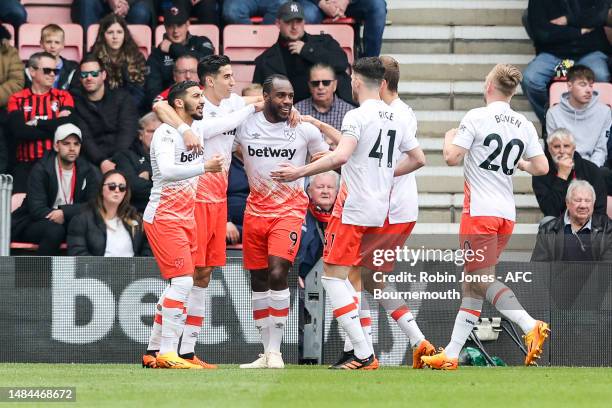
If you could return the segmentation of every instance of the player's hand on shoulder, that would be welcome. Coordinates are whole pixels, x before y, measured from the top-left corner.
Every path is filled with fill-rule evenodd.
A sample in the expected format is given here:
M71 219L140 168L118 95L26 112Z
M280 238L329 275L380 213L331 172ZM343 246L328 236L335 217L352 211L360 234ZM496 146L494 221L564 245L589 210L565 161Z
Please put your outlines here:
M224 162L224 157L221 155L217 154L212 157L212 158L205 162L204 167L206 172L220 172L223 170Z
M270 175L273 180L281 182L289 182L297 180L301 177L300 170L299 168L295 166L290 163L281 163L276 170L271 172Z
M452 129L448 130L445 135L445 138L454 138L456 135L458 131L457 127Z
M292 107L288 119L288 123L290 127L294 128L298 125L299 125L302 120L302 116L301 116L299 111L294 107Z
M255 108L255 112L259 112L263 110L264 106L264 101L262 100L253 104L254 108Z
M201 155L203 149L202 145L199 139L190 128L183 133L183 140L186 147L188 151L192 150Z

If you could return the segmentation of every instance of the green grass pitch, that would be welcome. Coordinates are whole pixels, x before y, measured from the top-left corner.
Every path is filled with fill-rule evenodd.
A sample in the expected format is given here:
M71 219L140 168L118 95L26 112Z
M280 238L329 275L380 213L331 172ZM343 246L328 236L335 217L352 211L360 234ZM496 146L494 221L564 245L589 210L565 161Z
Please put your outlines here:
M32 404L28 403L10 404L19 407L33 406L70 407L186 407L190 406L215 407L337 407L354 406L443 407L608 407L612 407L612 368L587 368L463 367L454 372L440 372L429 370L415 370L405 367L382 367L378 371L362 372L331 371L324 367L302 366L289 366L283 370L241 370L234 366L223 366L217 370L159 370L143 369L136 365L102 364L0 364L0 387L33 387L76 386L77 403ZM0 403L0 408L9 404Z

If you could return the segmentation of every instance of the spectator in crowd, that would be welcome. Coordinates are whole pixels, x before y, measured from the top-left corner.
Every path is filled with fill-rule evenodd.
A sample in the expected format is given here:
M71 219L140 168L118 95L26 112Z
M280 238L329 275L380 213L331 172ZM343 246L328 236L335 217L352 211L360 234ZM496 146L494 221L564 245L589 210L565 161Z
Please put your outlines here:
M112 89L105 84L107 73L101 63L95 56L90 54L84 58L80 66L81 91L75 94L75 110L76 122L83 134L83 144L85 157L92 163L100 168L102 174L115 168L115 164L111 160L114 154L121 150L128 149L136 137L138 116L134 105L128 101L130 96L122 89Z
M126 19L129 24L141 24L150 26L153 24L154 12L153 0L74 0L71 10L72 16L72 21L78 22L82 26L85 33L90 25L96 23L104 16L111 12L117 16Z
M559 216L547 222L540 226L531 260L536 261L601 261L612 262L612 221L605 214L599 214L594 211L594 206L596 199L596 192L589 182L584 180L573 180L567 189L565 200L567 209Z
M550 108L546 116L546 127L549 134L559 128L566 128L573 134L576 142L576 150L582 158L590 161L600 167L604 165L608 156L608 151L607 147L612 120L612 114L610 107L600 102L598 93L593 91L594 73L590 68L582 65L576 65L568 70L567 76L568 80L568 92L562 95L560 103Z
M64 50L65 40L65 33L63 29L56 24L47 24L41 31L40 44L43 50L54 56L56 64L56 68L59 69L59 74L55 76L55 80L53 84L53 88L67 90L74 85L78 84L76 72L78 66L77 62L63 58L60 54ZM29 71L26 67L25 71L26 77L26 87L31 86L31 78L29 75Z
M131 204L142 214L149 200L150 192L152 185L152 171L150 157L150 147L153 135L155 131L161 124L157 116L154 112L149 112L139 119L139 124L138 139L133 142L130 149L120 151L114 155L112 160L116 165L116 170L121 171L128 181L131 187Z
M576 145L572 134L568 129L560 128L551 133L547 139L547 149L546 153L549 163L549 173L543 176L533 176L532 181L532 187L541 210L545 217L559 217L565 210L566 197L568 188L571 182L576 179L588 181L595 191L594 209L597 214L606 214L607 198L605 181L599 168L591 162L582 158L576 150Z
M173 85L184 81L199 81L197 69L198 67L198 59L196 55L192 53L186 53L177 58L172 70L173 76ZM167 99L171 86L170 86L157 95L153 101L153 105L156 102Z
M27 12L25 8L21 3L20 0L3 0L0 6L0 22L7 23L12 25L17 28L23 24L27 21Z
M274 23L277 11L286 0L223 0L223 18L226 24L251 24L250 18L256 16L263 16L263 24L272 24Z
M575 60L576 64L587 66L593 70L596 82L607 82L611 79L607 64L610 46L604 31L610 7L610 0L571 0L560 2L556 0L530 0L528 4L528 15L526 21L526 27L535 45L537 56L529 63L524 72L522 88L540 121L544 124L548 95L547 86L555 75L555 67L564 59L570 59Z
M325 229L331 217L331 213L336 199L339 185L339 176L334 170L312 176L307 191L309 199L309 206L302 229L302 235L298 254L299 262L299 267L298 272L300 277L305 278L306 276L322 256L324 236Z
M261 84L255 83L251 83L242 89L241 95L244 97L262 97L263 99L263 88Z
M351 17L358 21L363 21L364 56L379 56L381 49L383 33L385 26L387 13L385 0L298 0L303 6L307 24L320 24L325 17L330 17L335 20L339 18Z
M143 231L142 219L130 202L130 187L129 183L122 173L116 170L112 170L104 174L94 201L72 219L69 225L67 234L68 256L94 256L117 257L152 256Z
M128 91L137 107L143 101L144 95L145 71L146 61L132 37L125 20L114 14L109 14L100 21L100 25L96 40L91 52L97 57L106 73L108 86L111 90L122 88Z
M195 17L198 24L210 24L220 26L220 20L221 8L219 0L174 0L174 4L179 4L179 7L184 7L188 15Z
M232 157L228 176L227 205L228 210L226 240L228 244L238 244L242 242L242 236L244 213L246 206L246 201L250 191L247 177L245 171L240 146L238 146Z
M74 105L72 95L67 91L53 88L53 84L58 73L53 55L46 52L34 53L29 59L28 64L29 75L32 79L31 86L11 95L8 102L8 129L16 145L16 163L13 171L14 181L13 192L22 193L26 191L27 179L33 165L48 151L53 150L53 135L58 126L68 122L68 118L72 112Z
M7 108L8 101L11 94L21 90L24 84L23 65L15 48L10 45L11 36L7 29L0 25L0 174L7 172L14 160L15 145L8 143L13 141L10 139L6 128L8 119Z
M37 255L58 255L60 246L64 240L67 226L71 220L95 194L97 182L92 166L80 156L82 136L79 128L70 123L59 126L55 132L54 143L54 151L46 152L43 158L35 164L28 181L27 195L21 207L13 213L11 235L13 240L35 243L39 245Z
M309 97L308 82L309 71L312 66L318 63L324 63L332 67L336 75L338 96L348 102L353 104L350 78L346 72L349 66L347 56L338 43L328 34L312 35L304 32L304 15L302 6L295 2L289 2L279 7L276 23L280 31L278 41L255 59L255 69L253 82L262 84L271 74L281 74L288 77L294 89L294 101L298 102Z
M344 116L349 111L355 107L335 96L337 84L335 73L332 67L325 64L319 63L312 66L310 70L308 85L310 91L311 97L295 104L296 109L303 115L309 115L340 130Z
M152 52L147 61L148 73L146 84L146 100L147 104L151 103L156 96L173 84L173 68L178 57L192 52L199 60L208 55L214 54L215 50L211 40L204 36L194 36L189 33L189 16L183 7L172 7L164 13L164 25L166 32L162 41Z

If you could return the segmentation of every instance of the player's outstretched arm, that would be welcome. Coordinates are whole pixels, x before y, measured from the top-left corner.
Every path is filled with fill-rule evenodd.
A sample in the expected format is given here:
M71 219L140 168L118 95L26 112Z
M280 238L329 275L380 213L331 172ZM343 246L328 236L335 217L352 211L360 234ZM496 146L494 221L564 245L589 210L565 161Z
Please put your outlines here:
M309 115L302 115L301 120L305 122L310 123L316 127L326 136L330 139L336 144L339 144L342 137L342 133L332 126L313 117Z
M307 165L299 167L294 166L288 163L284 163L280 165L278 170L271 172L271 176L274 180L282 182L288 182L296 180L303 177L321 173L340 167L346 163L349 159L357 146L357 139L351 136L343 136L336 149L318 160Z
M518 163L518 168L529 173L533 176L539 176L547 174L549 171L549 166L547 158L543 154L541 155L535 156L527 160L520 159Z
M456 166L460 164L468 150L460 146L453 144L453 141L457 133L457 128L450 130L446 132L444 140L443 151L443 156L446 163L450 166Z
M217 135L234 129L237 127L253 113L263 109L263 102L261 102L256 104L248 105L223 117L215 118L205 118L197 128L198 133L199 132L203 139L208 139Z
M407 156L398 162L395 169L394 174L395 177L401 176L412 172L426 165L426 159L425 155L423 151L419 146L409 151L405 152Z
M263 102L263 96L245 96L243 97L242 97L245 104L246 105L259 103L257 102Z
M188 150L195 150L198 154L202 153L202 145L199 140L188 125L184 123L174 109L169 105L167 101L159 101L154 104L152 108L160 120L178 130L181 134Z

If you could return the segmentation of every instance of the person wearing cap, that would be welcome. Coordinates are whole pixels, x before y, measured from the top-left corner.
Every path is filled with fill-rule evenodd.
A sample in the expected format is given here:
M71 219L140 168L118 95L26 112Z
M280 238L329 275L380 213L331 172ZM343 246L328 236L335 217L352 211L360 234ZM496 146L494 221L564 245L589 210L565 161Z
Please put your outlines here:
M385 0L298 0L303 5L307 24L321 24L324 18L331 18L335 20L339 18L350 17L358 21L363 21L363 33L364 51L362 56L379 56L381 49L383 32L385 27L387 13Z
M148 107L160 93L174 83L173 70L176 61L179 57L189 53L193 55L199 60L208 55L214 54L215 50L211 40L205 36L197 36L189 34L189 16L185 9L179 5L167 9L164 13L164 26L166 31L161 42L152 52L147 61L148 72L145 84L145 103Z
M28 180L27 195L22 205L12 214L11 240L34 243L39 245L37 254L51 256L59 254L60 246L65 239L67 226L72 217L79 213L83 205L96 195L97 180L93 166L80 156L82 137L81 130L75 125L71 123L60 125L56 130L54 136L54 150L48 152L34 166Z
M274 24L277 15L277 11L286 0L224 0L222 13L226 24L252 24L250 18L254 16L263 16L263 24Z
M72 21L77 22L83 27L83 30L86 34L89 25L97 23L103 16L111 12L126 19L129 24L140 24L152 26L154 14L154 5L153 0L74 0L71 7L71 13Z
M349 65L347 57L340 45L329 34L313 35L304 32L304 11L302 5L296 2L289 2L282 5L278 10L276 24L280 31L277 42L255 59L255 67L253 82L263 84L267 77L274 74L281 74L288 77L294 89L294 102L296 103L309 97L310 93L308 86L310 68L314 65L321 63L332 67L335 73L337 82L336 94L345 101L353 103L350 78L347 72Z
M83 135L83 152L86 158L93 164L99 167L102 175L116 166L111 159L113 155L122 150L128 149L136 138L138 127L138 113L133 103L123 103L131 98L125 89L110 89L105 83L107 74L99 60L94 55L90 54L85 57L81 63L79 72L81 85L79 92L75 92L75 120Z

